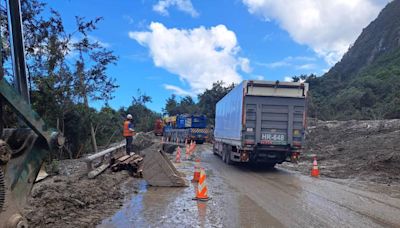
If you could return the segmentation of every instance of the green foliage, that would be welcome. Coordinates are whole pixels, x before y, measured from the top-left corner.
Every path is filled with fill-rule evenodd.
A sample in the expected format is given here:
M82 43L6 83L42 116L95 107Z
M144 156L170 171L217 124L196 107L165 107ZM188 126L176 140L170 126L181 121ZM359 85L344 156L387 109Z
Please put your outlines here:
M183 97L178 103L176 96L177 95L172 94L166 101L166 104L164 110L163 108L164 113L169 114L167 115L171 116L179 114L191 114L200 113L200 109L198 105L195 102L192 97L188 96Z
M138 90L137 93L137 97L133 96L132 99L132 104L126 109L120 109L119 113L121 114L123 119L120 122L121 127L122 125L123 120L129 112L133 117L132 121L134 125L135 130L138 131L142 131L146 132L154 130L154 124L156 119L161 117L161 115L153 111L146 107L146 103L151 103L151 97L150 97Z
M67 140L65 150L57 156L62 159L67 153L69 157L76 157L92 150L89 145L90 139L90 127L94 126L98 144L102 146L121 139L120 135L121 121L120 114L106 106L103 110L98 111L89 107L89 100L102 100L107 103L112 97L114 91L117 86L114 79L107 74L108 66L116 63L117 58L112 51L105 48L97 41L90 38L90 33L97 29L97 25L102 20L101 16L90 21L81 17L76 17L76 28L71 32L67 32L60 14L56 11L47 7L46 3L36 0L22 0L21 4L24 34L25 53L28 72L32 106L51 128L56 128L63 132ZM2 56L1 60L4 66L10 66L10 50L6 8L0 7L0 22L2 42ZM16 119L6 106L4 119L6 127L15 127ZM12 80L12 69L6 67L4 72L7 79Z
M313 117L326 120L333 119L367 119L400 118L399 92L400 84L400 47L398 29L400 26L400 1L391 1L381 12L376 20L370 23L363 31L354 44L343 57L330 71L320 78L306 79L310 84L312 102L309 114Z
M208 89L204 92L198 96L199 102L199 108L201 111L201 113L206 115L209 121L209 124L214 125L215 123L215 110L217 102L221 99L234 88L235 85L233 84L226 86L224 86L224 82L220 81L219 81L215 83L213 83L212 89Z
M322 119L338 119L342 120L353 119L371 119L394 118L400 118L400 48L378 58L374 63L364 68L358 73L347 78L346 81L341 83L333 77L328 75L318 78L306 79L310 83L311 93L311 97L313 101L312 108L309 113L312 117L316 117Z

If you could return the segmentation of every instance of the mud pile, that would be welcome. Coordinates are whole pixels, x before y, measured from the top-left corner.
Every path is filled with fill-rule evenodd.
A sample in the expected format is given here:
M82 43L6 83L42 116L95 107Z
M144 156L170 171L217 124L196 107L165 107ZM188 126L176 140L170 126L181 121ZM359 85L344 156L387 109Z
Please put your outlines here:
M125 195L128 193L134 192L137 187L136 180L129 176L127 172L112 173L108 170L98 178L89 180L84 173L87 164L77 160L66 160L59 163L60 174L46 179L34 185L31 194L31 198L28 199L28 205L25 209L24 213L28 220L30 227L91 227L100 222L104 217L112 215L122 205Z
M287 163L283 166L297 170L309 175L311 168L313 155L317 155L320 170L322 176L337 178L355 178L385 184L400 183L400 164L400 120L378 120L374 121L316 121L309 124L306 136L306 146L301 159L298 165L293 165Z
M132 143L132 148L134 152L140 151L144 149L149 147L154 144L154 140L155 138L154 133L150 132L146 133L139 133L135 138Z

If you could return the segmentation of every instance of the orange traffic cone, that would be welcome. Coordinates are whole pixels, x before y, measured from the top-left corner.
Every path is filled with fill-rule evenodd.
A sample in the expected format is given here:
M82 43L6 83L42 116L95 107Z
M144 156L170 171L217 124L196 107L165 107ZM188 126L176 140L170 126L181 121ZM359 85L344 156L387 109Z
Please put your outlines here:
M204 168L202 168L200 172L200 176L198 184L198 190L197 188L196 197L192 199L194 200L207 201L211 198L209 197L208 196L208 191L206 183L206 176Z
M314 177L319 177L320 174L319 171L316 157L314 157L313 166L311 173L311 176Z
M185 151L185 156L186 160L189 160L190 150L189 152L188 147L186 144Z
M175 162L180 163L181 161L181 149L178 145L176 156Z
M200 159L198 158L197 157L194 169L194 173L193 177L192 182L198 182L200 178Z

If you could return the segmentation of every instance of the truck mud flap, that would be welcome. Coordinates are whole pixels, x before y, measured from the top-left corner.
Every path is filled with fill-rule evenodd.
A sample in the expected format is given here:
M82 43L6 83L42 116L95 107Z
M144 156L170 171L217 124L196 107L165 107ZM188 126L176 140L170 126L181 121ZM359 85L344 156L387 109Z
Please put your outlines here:
M183 175L179 172L168 158L163 151L159 150L152 150L147 153L144 158L143 167L143 177L147 182L150 186L165 187L185 187L189 186Z
M280 164L285 161L287 156L288 156L289 152L287 149L271 149L267 148L257 147L255 151L255 152L251 158L251 160L257 162L276 163Z

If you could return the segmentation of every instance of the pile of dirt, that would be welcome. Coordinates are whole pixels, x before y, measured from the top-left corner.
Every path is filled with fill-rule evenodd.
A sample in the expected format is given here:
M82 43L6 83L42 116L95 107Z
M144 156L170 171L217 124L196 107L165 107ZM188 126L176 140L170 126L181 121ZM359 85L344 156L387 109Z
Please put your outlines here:
M283 166L287 168L297 170L309 176L312 165L313 156L317 155L321 175L334 178L353 178L385 184L400 183L400 164L400 120L375 120L373 121L329 121L325 122L321 121L314 122L308 128L306 136L306 146L299 164L295 165L286 163Z
M108 170L96 179L88 179L85 174L86 164L78 160L66 160L59 163L59 175L48 178L34 185L26 208L24 212L31 227L89 227L100 222L104 218L111 215L121 207L125 196L129 193L135 192L137 188L137 179L133 179L127 172L112 173Z
M177 145L169 144L163 144L162 149L165 153L169 154L173 154L177 148L178 147Z
M155 138L154 133L150 132L146 133L138 133L137 135L133 141L132 146L132 150L135 152L140 151L144 149L149 147L154 144L154 140Z

